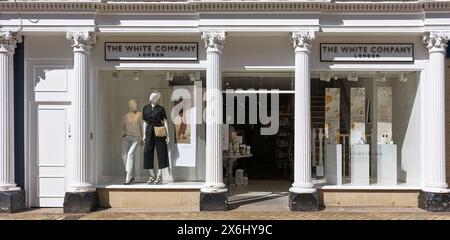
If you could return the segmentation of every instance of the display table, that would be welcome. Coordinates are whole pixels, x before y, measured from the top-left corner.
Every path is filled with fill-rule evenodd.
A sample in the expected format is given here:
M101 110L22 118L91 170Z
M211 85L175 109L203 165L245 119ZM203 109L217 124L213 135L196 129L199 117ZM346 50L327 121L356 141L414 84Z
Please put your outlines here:
M326 180L327 184L332 185L342 185L342 145L340 144L327 144L326 147L326 159L325 163L326 171Z
M250 154L242 154L238 155L223 155L224 165L227 171L227 179L226 183L228 187L231 187L231 182L234 185L232 173L233 173L233 168L235 164L238 159L251 157L254 155ZM230 188L229 192L231 190Z
M351 170L350 168L351 176L351 184L356 185L370 185L369 170L369 162L370 164L369 156L370 158L369 151L369 144L354 144L350 146L351 152Z
M380 185L397 185L397 145L393 144L378 144L377 147L377 183Z

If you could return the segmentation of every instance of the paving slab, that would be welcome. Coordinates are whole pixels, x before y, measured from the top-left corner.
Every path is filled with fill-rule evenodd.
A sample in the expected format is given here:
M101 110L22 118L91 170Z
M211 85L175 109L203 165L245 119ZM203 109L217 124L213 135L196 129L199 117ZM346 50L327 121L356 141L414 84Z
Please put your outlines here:
M64 214L61 208L41 208L39 209L30 209L26 211L10 214L8 213L0 214L0 220L18 220L22 219L39 220L101 220L105 219L112 220L418 220L450 220L450 213L435 213L427 212L417 208L328 208L322 211L316 212L300 212L278 211L242 211L212 212L178 212L174 211L166 212L160 212L149 209L118 209L114 208L101 210L86 214Z

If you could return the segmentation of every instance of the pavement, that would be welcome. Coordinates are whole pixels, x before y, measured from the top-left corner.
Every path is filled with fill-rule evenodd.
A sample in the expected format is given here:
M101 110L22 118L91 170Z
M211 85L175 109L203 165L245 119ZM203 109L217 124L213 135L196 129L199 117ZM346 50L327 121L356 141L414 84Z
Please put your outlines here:
M210 212L188 211L181 209L168 209L164 210L127 208L117 208L101 209L91 213L85 214L64 214L62 208L31 208L18 213L10 214L0 214L0 220L12 219L23 220L21 219L40 220L450 220L450 212L444 213L437 213L427 212L416 207L407 208L391 207L329 207L317 212L290 212L288 206L288 192L278 191L281 189L287 189L284 183L277 183L279 186L272 184L272 188L267 189L267 184L254 184L248 193L240 194L229 197L229 211L223 212ZM265 187L259 188L260 185Z
M62 208L35 208L12 214L0 213L0 220L450 220L450 213L435 213L427 212L417 208L327 208L318 212L301 212L279 211L252 211L232 210L225 212L199 212L195 211L189 212L174 211L174 210L162 212L149 209L134 209L114 208L99 210L91 213L83 214L64 214Z

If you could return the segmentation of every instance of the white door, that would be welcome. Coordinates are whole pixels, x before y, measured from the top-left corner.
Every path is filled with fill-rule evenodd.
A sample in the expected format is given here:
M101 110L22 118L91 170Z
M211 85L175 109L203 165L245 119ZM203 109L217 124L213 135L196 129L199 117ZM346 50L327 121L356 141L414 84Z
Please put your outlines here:
M29 185L29 197L31 207L63 207L65 193L70 184L70 166L72 153L71 134L71 99L69 65L45 65L40 64L30 64L29 72L33 78L32 95L29 104L29 120L28 124L30 131L30 140L29 144L30 148Z
M71 135L70 134L70 106L66 105L37 105L37 136L38 140L37 157L37 174L36 178L37 196L37 201L36 206L43 207L62 207L65 193L68 183L68 174L67 161L69 157L69 151Z

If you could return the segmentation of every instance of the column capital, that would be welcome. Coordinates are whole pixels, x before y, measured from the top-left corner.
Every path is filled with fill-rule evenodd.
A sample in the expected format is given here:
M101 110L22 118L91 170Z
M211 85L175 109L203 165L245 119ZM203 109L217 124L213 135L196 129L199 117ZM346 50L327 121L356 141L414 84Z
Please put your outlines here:
M221 52L223 48L225 41L226 35L225 31L203 31L202 34L201 38L205 45L205 48L209 51L214 51Z
M292 32L291 39L291 41L293 45L294 51L305 51L309 52L311 47L311 45L315 38L315 31L310 30L307 30L303 31L296 31Z
M96 42L96 36L95 32L85 31L77 31L75 32L67 32L66 37L66 38L71 44L74 50L74 52L89 52L90 50Z
M426 46L430 52L435 51L440 51L445 52L447 47L447 44L450 38L450 32L427 32L423 37L423 41Z
M17 45L18 42L19 44L22 40L22 37L19 31L7 30L3 30L5 31L0 31L0 52L3 53L8 53L13 54Z

